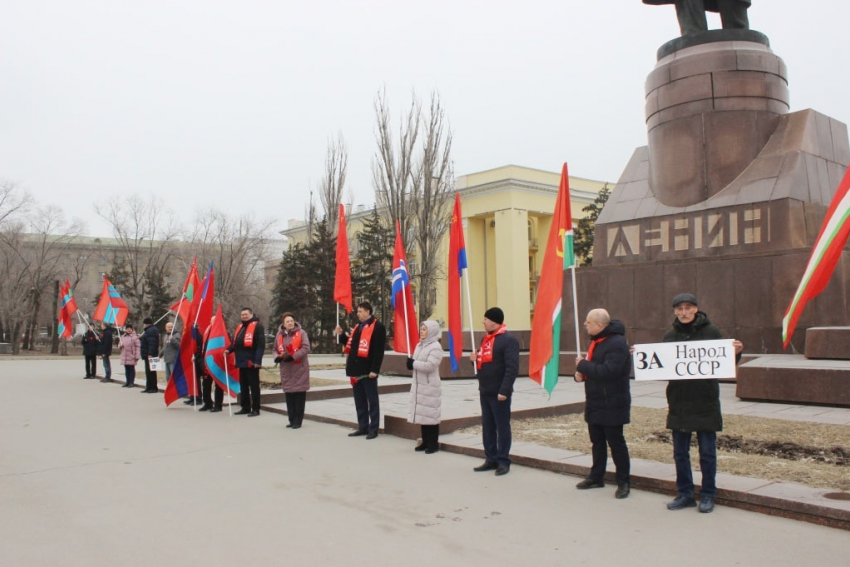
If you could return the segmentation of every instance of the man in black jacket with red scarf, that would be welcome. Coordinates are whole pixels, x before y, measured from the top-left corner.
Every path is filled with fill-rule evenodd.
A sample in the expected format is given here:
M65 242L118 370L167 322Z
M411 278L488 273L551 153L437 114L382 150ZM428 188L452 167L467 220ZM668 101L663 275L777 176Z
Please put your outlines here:
M630 460L627 446L623 433L623 426L630 421L630 380L631 359L628 345L624 337L626 327L619 321L612 319L605 309L593 309L588 313L584 326L592 340L586 356L578 356L575 379L585 383L586 404L585 415L592 447L592 467L588 477L575 486L579 489L603 488L609 446L616 469L617 490L614 497L621 499L628 497L630 490Z
M263 327L251 309L245 306L240 313L241 324L235 329L233 342L227 350L235 353L235 365L239 370L241 394L240 398L242 409L234 415L247 415L251 417L260 415L260 391L259 372L262 362L265 345L265 333Z
M362 302L357 307L357 316L360 322L350 334L344 334L340 326L335 327L339 342L346 345L346 374L350 377L358 420L358 429L348 435L351 437L366 435L366 439L375 439L378 434L380 415L378 387L378 378L384 355L386 340L386 329L372 314L373 310L370 302Z

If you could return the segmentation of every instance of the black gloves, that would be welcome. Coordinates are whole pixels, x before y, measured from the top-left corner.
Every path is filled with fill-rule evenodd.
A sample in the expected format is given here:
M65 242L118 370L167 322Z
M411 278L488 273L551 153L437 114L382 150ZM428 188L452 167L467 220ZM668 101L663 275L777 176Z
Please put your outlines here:
M408 357L406 363L407 369L412 371L413 369L414 358Z
M274 359L274 363L277 364L281 363L283 359L281 356L279 356Z

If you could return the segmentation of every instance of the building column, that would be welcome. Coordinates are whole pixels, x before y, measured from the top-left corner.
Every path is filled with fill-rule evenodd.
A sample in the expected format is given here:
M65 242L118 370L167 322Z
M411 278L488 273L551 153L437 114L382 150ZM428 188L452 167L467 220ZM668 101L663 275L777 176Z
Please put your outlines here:
M496 297L488 307L497 306L503 309L508 327L515 330L530 329L530 316L528 257L528 216L525 210L508 209L495 212L495 253L494 257L496 282L495 281Z

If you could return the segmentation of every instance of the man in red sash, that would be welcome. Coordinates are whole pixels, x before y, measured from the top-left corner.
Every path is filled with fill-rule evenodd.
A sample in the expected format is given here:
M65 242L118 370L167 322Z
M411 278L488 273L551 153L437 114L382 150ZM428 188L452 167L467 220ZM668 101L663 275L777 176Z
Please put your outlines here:
M234 415L247 415L251 417L260 415L260 391L259 374L265 347L265 335L263 327L250 308L244 307L240 314L241 324L235 329L233 342L227 351L235 353L235 365L239 370L240 383L241 389L240 398L242 409Z
M515 337L507 332L503 311L496 306L487 310L484 315L483 324L487 334L482 340L481 347L477 353L471 353L471 361L477 365L477 374L482 414L482 435L486 461L481 465L473 469L477 472L495 470L496 477L509 473L511 462L509 456L512 438L510 422L512 393L519 366L519 343Z
M625 327L620 321L612 320L605 309L593 309L588 313L584 326L591 340L586 356L578 356L575 381L584 382L586 395L585 416L592 448L592 466L588 477L575 486L582 490L603 487L609 446L616 469L617 489L614 496L618 499L628 498L630 490L630 461L628 449L623 433L624 425L630 422L630 382L631 358L628 345L625 339Z
M348 435L351 437L366 435L366 439L375 439L378 434L380 416L378 386L378 377L384 355L386 340L386 330L382 323L372 316L373 310L370 302L361 302L357 308L357 316L360 323L348 334L343 333L342 327L336 327L339 342L346 345L344 350L347 354L346 371L351 380L358 422L358 429Z

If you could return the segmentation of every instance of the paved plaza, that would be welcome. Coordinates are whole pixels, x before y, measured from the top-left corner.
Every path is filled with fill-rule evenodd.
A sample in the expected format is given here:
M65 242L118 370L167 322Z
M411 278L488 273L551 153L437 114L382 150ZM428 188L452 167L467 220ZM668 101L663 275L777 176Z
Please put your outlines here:
M197 412L179 403L166 410L162 397L82 378L83 360L0 360L0 374L9 403L0 418L0 566L298 565L481 565L504 564L565 565L772 565L847 565L848 532L726 507L705 516L692 510L666 511L667 496L636 490L623 502L613 499L613 488L586 493L574 490L575 477L515 465L505 478L471 471L479 460L443 451L432 456L413 452L411 441L383 435L372 441L347 437L344 427L307 420L300 431L285 429L286 419L269 411L255 419ZM308 415L327 401L307 404ZM388 409L397 403L387 398Z

